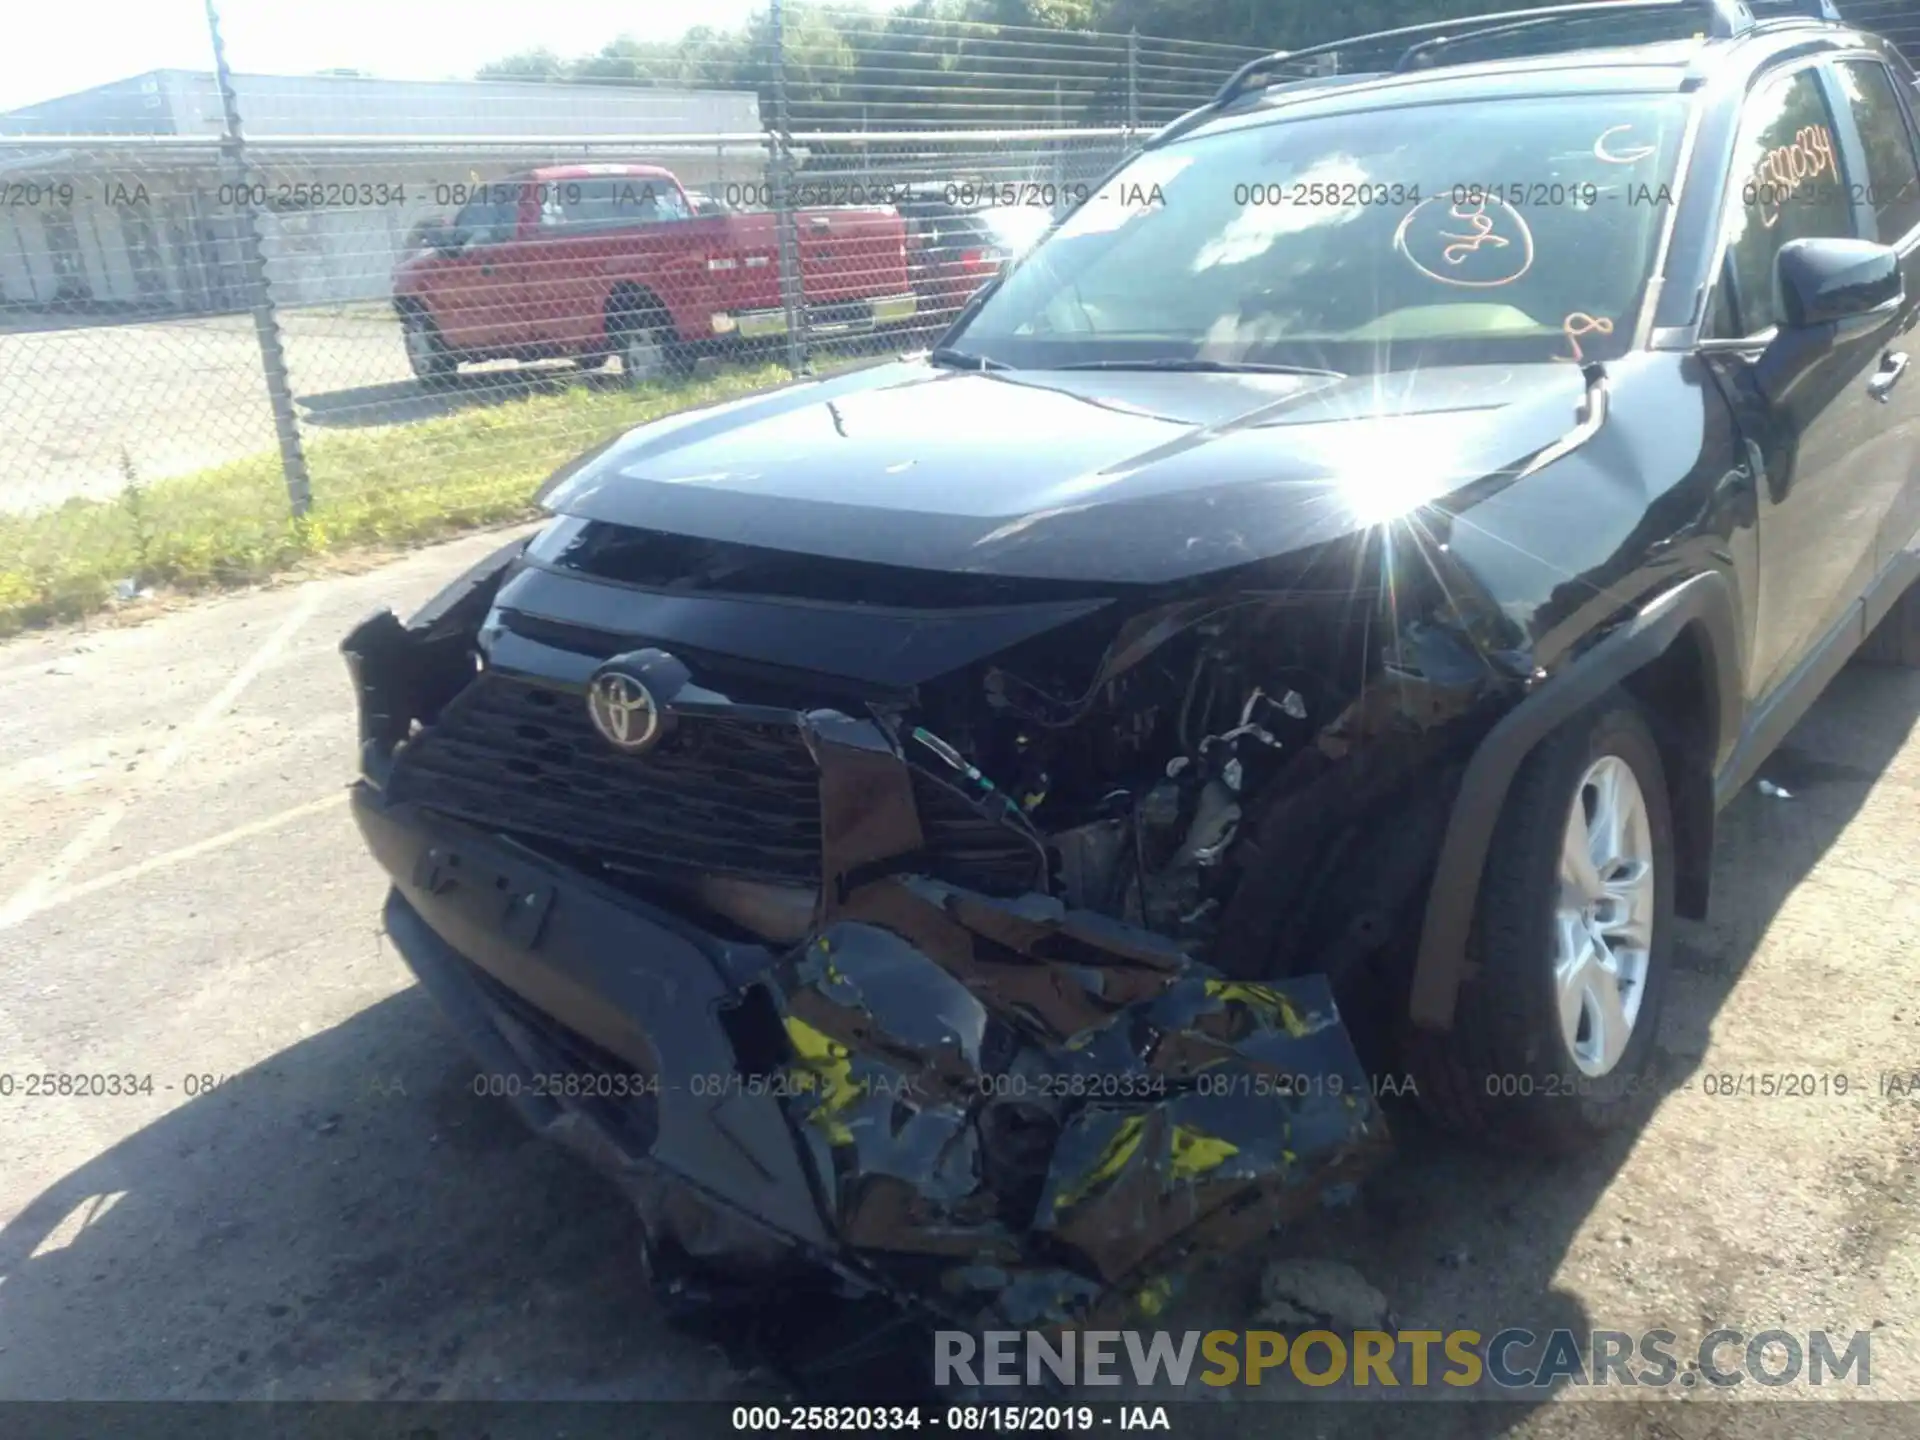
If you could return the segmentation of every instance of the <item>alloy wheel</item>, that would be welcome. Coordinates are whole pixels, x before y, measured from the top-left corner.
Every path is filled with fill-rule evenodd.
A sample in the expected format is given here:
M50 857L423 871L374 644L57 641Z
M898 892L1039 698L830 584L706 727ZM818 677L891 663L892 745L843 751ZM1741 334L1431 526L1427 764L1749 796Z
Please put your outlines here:
M1644 998L1650 953L1655 900L1654 848L1647 804L1633 766L1609 754L1592 763L1582 778L1571 803L1559 864L1555 924L1554 981L1562 1037L1576 1068L1595 1079L1612 1072L1625 1052Z
M404 342L411 367L419 374L429 373L434 367L438 358L432 336L427 327L420 319L409 319L404 328Z
M622 364L629 383L657 377L665 369L665 355L654 330L649 327L638 327L627 332L621 348Z

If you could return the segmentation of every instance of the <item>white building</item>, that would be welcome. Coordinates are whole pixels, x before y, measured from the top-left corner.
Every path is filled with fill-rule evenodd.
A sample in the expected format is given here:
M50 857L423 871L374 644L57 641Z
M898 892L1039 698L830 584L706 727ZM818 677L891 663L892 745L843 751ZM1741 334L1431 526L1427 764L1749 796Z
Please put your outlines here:
M674 170L690 188L763 182L766 158L756 95L749 91L701 91L533 82L402 82L341 75L232 77L248 150L249 186L237 187L219 149L224 113L214 76L209 73L163 69L0 115L0 301L14 307L215 311L244 306L242 229L250 209L259 217L275 300L288 306L385 298L392 268L417 223L454 212L474 184L540 165L590 160L658 163Z

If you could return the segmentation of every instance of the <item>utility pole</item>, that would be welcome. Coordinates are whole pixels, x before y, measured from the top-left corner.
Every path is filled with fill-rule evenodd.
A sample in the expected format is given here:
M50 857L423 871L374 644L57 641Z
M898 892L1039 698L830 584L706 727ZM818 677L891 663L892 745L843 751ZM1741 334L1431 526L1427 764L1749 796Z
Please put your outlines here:
M1130 29L1127 39L1127 71L1126 124L1129 143L1140 126L1139 103L1139 32L1135 29Z
M310 477L301 441L285 354L270 291L259 206L253 203L240 113L213 0L206 0L205 9L223 109L222 156L244 222L241 235L244 273L292 514L296 519L307 515L312 502Z
M784 21L782 0L769 0L775 110L773 149L774 191L778 240L781 295L786 325L786 359L789 372L796 377L804 373L806 362L804 297L801 292L797 248L797 220L792 203L791 142L784 59Z

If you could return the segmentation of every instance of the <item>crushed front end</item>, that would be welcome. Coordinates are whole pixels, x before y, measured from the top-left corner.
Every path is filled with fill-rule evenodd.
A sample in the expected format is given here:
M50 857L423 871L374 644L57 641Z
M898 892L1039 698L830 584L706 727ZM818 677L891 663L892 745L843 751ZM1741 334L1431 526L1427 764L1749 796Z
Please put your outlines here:
M1393 639L1394 705L1362 684L1340 694L1291 601L1112 603L1083 593L951 594L937 613L889 603L885 567L795 580L762 553L704 557L731 588L654 577L588 527L564 521L480 564L410 622L375 615L343 643L360 699L363 770L354 809L371 850L393 879L386 926L403 957L458 1027L492 1085L538 1128L590 1155L640 1206L657 1275L748 1290L803 1269L951 1325L1019 1327L1119 1323L1159 1312L1205 1260L1232 1252L1366 1170L1386 1146L1385 1126L1324 974L1270 957L1369 938L1377 949L1429 860L1435 778L1490 683L1480 652L1416 626ZM1285 899L1340 853L1369 878L1330 907ZM1244 625L1309 636L1292 661ZM1404 807L1400 845L1381 846L1381 809ZM1321 853L1279 858L1289 825ZM858 582L861 604L825 591ZM1322 839L1310 815L1341 817Z

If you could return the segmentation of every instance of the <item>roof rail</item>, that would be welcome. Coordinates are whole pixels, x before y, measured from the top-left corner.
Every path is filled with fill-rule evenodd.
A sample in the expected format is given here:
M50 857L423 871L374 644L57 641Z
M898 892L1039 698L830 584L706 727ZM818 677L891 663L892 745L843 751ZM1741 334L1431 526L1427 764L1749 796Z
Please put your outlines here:
M1783 10L1795 16L1839 23L1845 23L1833 0L1748 0L1756 10Z
M1591 0L1587 3L1560 4L1428 22L1352 36L1296 50L1276 52L1250 62L1228 79L1206 109L1217 109L1248 93L1264 88L1286 67L1307 59L1403 39L1413 42L1395 69L1410 68L1416 57L1448 44L1517 31L1619 16L1699 13L1708 21L1708 32L1716 38L1728 38L1748 32L1757 23L1745 0ZM1786 0L1794 12L1832 21L1839 19L1832 0Z
M1492 39L1567 23L1567 16L1549 16L1486 25L1458 32L1452 31L1417 42L1406 50L1393 67L1393 74L1421 68L1431 55L1444 48L1469 42Z

